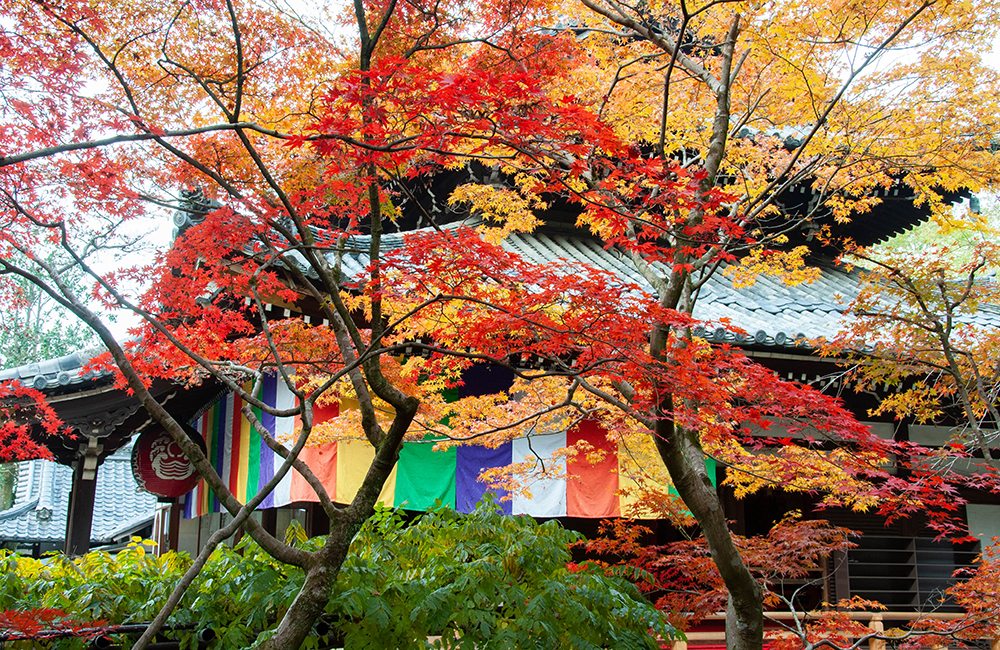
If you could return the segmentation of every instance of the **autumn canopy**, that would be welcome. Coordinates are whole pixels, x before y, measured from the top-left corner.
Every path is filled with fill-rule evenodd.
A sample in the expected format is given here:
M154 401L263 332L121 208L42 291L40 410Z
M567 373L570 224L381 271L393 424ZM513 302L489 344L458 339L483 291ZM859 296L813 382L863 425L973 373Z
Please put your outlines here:
M905 464L932 451L875 435L836 399L777 376L733 347L709 344L703 332L741 324L696 319L699 291L724 269L739 287L766 273L794 285L816 277L808 264L855 249L886 196L902 192L911 208L955 228L949 205L961 194L990 187L1000 178L996 142L998 72L980 62L1000 20L997 2L705 2L359 0L302 13L263 2L110 2L15 0L0 8L0 283L16 276L41 286L98 333L120 378L193 461L232 518L198 559L240 526L278 560L305 569L305 584L265 647L297 648L324 610L352 537L371 512L403 441L433 433L461 443L491 445L592 420L633 450L646 507L700 529L723 584L730 649L761 648L763 586L741 557L704 461L713 457L740 494L780 485L835 505L893 515L927 511L938 532L962 534L949 507L955 483L939 472ZM156 377L187 383L215 382L239 394L267 444L286 461L257 496L242 504L148 387ZM287 471L296 471L315 489L332 531L318 551L286 546L248 516ZM363 484L351 504L336 503L297 455L304 447L333 439L367 440L376 450ZM615 252L642 282L573 259L531 264L504 242L554 225ZM450 399L472 366L500 367L511 378L508 390ZM251 411L300 420L293 440L274 440ZM274 376L298 397L287 410L263 403L259 386ZM143 242L153 219L177 212L174 242ZM105 318L120 309L141 317L128 342L116 338ZM4 418L0 444L8 454L26 432L23 416ZM93 293L82 296L61 278L72 267L90 274ZM315 318L272 320L267 305L290 306ZM967 399L970 417L982 419L994 396ZM321 425L315 412L333 403L352 405ZM512 488L519 467L487 478ZM120 257L144 244L160 247L156 255Z

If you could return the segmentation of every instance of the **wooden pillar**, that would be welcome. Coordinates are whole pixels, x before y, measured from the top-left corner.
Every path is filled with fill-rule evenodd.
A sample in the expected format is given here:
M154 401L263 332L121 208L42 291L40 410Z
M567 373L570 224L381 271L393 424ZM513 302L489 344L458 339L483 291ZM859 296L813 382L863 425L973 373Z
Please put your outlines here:
M269 508L261 511L261 525L266 532L273 536L277 535L277 508Z
M309 503L306 507L306 519L304 527L307 535L310 537L329 534L330 526L330 520L320 504L316 503Z
M874 613L871 619L868 627L874 632L881 635L884 631L883 616L881 613ZM878 639L871 638L868 643L869 650L886 650L886 641Z
M93 518L98 466L88 467L88 457L80 457L74 468L72 486L69 498L64 553L71 556L80 555L88 553Z
M832 553L834 568L833 572L835 587L835 597L837 601L851 598L849 582L849 569L847 552L842 550L836 550Z

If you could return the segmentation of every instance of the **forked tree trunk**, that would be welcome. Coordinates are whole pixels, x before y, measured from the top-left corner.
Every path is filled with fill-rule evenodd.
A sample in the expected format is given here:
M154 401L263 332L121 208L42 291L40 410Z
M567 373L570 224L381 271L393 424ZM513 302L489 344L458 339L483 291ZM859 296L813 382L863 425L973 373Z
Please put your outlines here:
M322 550L317 553L314 564L306 569L305 582L282 619L274 633L267 641L260 646L264 650L290 650L300 648L311 633L316 622L323 613L332 595L336 580L347 553L354 532L347 530L342 526L330 531L327 543Z
M263 650L291 650L300 648L312 631L334 593L336 579L347 556L351 544L357 532L372 513L371 505L379 493L370 485L363 485L359 492L363 501L345 510L339 521L331 521L331 529L324 547L314 555L314 561L305 571L305 582L271 637L260 646Z
M313 629L314 623L321 615L332 594L332 590L343 559L337 561L331 557L331 562L319 562L306 571L305 583L283 617L273 636L261 645L262 650L288 650L300 648Z
M420 402L414 398L405 396L396 406L396 417L381 443L363 482L350 506L339 512L339 516L332 518L330 532L324 546L312 556L312 561L305 569L305 582L281 621L273 636L260 646L264 650L295 650L301 647L324 611L334 592L337 577L348 554L353 539L362 526L372 515L381 490L398 459L398 451L405 433L409 429Z

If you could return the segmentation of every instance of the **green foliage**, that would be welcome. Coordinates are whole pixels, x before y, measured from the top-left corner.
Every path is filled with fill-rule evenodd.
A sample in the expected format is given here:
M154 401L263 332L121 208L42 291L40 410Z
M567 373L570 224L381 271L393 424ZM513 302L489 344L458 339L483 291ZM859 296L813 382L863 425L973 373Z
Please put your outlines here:
M127 548L115 555L100 551L95 551L73 560L59 554L37 560L4 552L0 556L0 611L43 609L59 610L75 620L105 622L115 625L145 622L151 620L177 580L190 563L188 556L171 553L159 556L149 553L140 538L134 538ZM56 647L68 650L90 647L87 640L80 638L65 638L58 641Z
M447 509L428 514L409 526L393 511L380 510L356 536L326 611L335 633L351 648L595 648L648 649L660 648L652 633L668 638L675 631L627 580L606 575L597 568L573 565L568 547L581 537L552 521L540 525L531 518L502 516L490 502L466 516ZM148 552L137 537L118 556L95 551L73 561L58 555L39 560L0 554L0 610L56 609L75 619L120 624L149 622L192 560L185 554L168 553L158 557ZM218 547L167 624L214 628L221 640L212 647L225 650L249 647L272 630L303 584L303 571L276 562L247 537L234 547ZM314 548L323 542L322 538L307 539L294 523L285 536L293 544ZM71 650L87 647L84 639L61 639L56 647ZM179 634L185 644L194 644L193 631ZM312 636L306 645L319 648L325 641Z
M187 558L172 553L159 557L148 552L136 538L126 549L115 555L99 551L92 552L76 560L70 560L60 554L39 560L8 554L0 558L0 609L45 608L61 609L78 617L94 620L106 619L121 622L141 621L149 612L147 603L161 597L164 578L179 575Z
M127 548L116 555L95 551L71 560L60 554L36 560L7 553L0 555L0 611L49 608L61 611L77 620L104 621L111 625L139 624L151 621L191 562L187 554L169 553L158 556L148 552L139 538L134 538ZM212 627L221 639L213 648L233 650L250 646L259 632L273 625L301 586L302 572L276 563L253 542L242 542L234 548L223 546L218 548L169 620L168 626L192 625L197 629ZM86 639L64 638L53 647L70 650L89 647ZM174 635L184 643L195 648L195 631L187 630Z
M581 538L552 520L542 525L530 518L503 516L488 502L467 516L446 509L430 513L408 527L399 517L382 511L369 521L356 538L339 577L340 591L327 610L337 616L348 648L425 647L427 636L440 636L433 648L659 648L650 631L668 638L674 631L629 582L585 566L571 573L568 546Z

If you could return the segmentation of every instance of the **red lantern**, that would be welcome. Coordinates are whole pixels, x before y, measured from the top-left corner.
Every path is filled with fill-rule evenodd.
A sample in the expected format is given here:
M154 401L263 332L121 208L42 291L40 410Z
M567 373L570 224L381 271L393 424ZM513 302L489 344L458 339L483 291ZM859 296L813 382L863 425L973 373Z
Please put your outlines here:
M187 493L196 486L200 478L194 466L168 432L160 426L154 426L140 434L133 446L131 460L133 475L140 489L161 497L178 497ZM183 426L189 437L205 452L206 447L203 439L199 433L191 427Z

